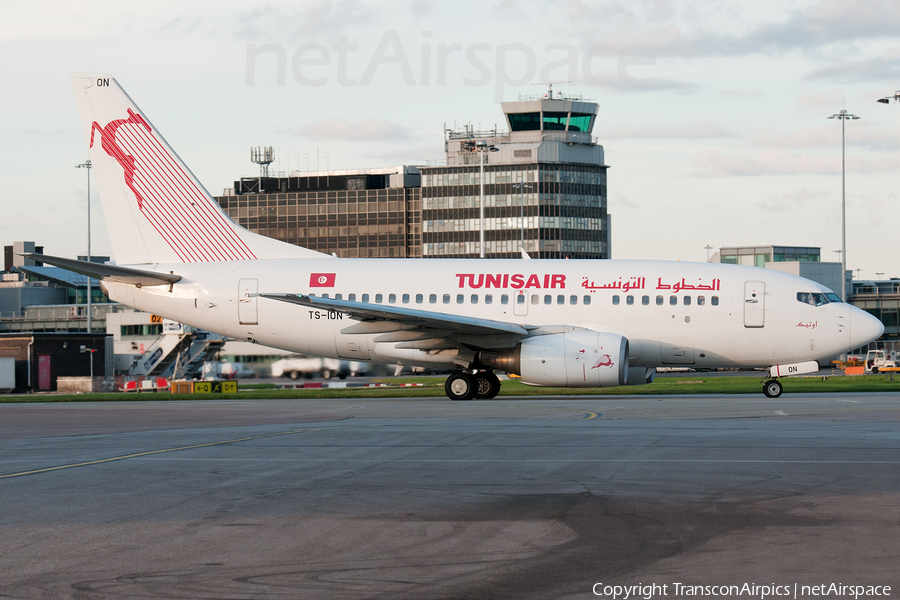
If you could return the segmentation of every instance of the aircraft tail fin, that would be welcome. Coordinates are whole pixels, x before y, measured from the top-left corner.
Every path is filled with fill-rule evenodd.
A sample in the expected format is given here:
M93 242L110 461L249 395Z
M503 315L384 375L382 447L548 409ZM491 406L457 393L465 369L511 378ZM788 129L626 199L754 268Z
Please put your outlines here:
M323 258L327 255L255 234L240 227L229 218L137 106L110 74L72 74L74 90L116 261L120 264L134 264L247 260L259 258Z

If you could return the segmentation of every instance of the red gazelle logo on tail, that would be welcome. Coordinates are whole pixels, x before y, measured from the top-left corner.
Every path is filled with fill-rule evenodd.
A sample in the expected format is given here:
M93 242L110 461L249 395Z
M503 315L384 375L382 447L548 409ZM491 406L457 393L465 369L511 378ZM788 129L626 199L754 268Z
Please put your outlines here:
M255 255L236 231L232 223L193 177L172 150L165 145L142 115L128 107L128 118L111 120L105 126L94 120L91 125L90 145L93 149L95 132L100 132L102 149L122 167L125 184L134 195L139 210L178 258L184 262L202 262L255 259Z
M121 150L116 141L116 131L123 124L133 124L143 126L149 132L153 131L141 115L134 113L129 107L128 111L129 118L110 121L104 128L96 121L92 122L89 148L93 148L95 130L101 130L101 146L107 154L116 159L123 169L125 181L136 197L139 208L143 209L143 198L139 191L134 187L135 158Z

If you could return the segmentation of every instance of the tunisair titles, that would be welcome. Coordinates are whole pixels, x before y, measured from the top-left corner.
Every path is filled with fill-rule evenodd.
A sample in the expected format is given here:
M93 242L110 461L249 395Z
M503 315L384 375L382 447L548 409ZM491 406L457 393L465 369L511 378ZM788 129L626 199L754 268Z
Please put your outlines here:
M566 289L567 276L563 274L535 274L509 273L493 274L456 273L459 288L482 289ZM649 289L666 290L676 293L683 291L720 291L721 280L715 278L706 284L702 278L690 282L685 278L670 280L659 277L654 288L653 281L648 287L646 277L619 277L611 281L598 284L583 275L580 287L593 292L600 290L615 290L624 292Z

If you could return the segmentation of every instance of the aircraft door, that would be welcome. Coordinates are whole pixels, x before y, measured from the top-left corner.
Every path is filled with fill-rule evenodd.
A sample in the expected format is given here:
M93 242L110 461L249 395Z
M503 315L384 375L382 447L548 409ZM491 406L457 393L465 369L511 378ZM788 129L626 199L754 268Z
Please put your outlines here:
M239 283L239 297L238 302L239 320L240 324L258 324L257 303L258 298L254 295L258 292L258 279L241 279Z
M746 328L760 328L765 326L765 283L760 281L746 281L745 286L744 311L744 323Z
M521 316L527 316L528 312L528 295L520 289L513 299L514 303L514 315Z

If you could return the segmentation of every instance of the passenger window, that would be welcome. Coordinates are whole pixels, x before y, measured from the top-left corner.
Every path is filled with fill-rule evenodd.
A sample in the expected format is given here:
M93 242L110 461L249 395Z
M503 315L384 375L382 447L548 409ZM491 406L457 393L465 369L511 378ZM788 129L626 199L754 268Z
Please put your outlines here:
M557 298L557 303L558 305L562 305L565 304L565 296L563 295L558 295Z
M425 301L424 300L423 294L417 294L416 297L416 302L417 304L421 304Z
M691 300L693 299L689 296L685 296L683 299L683 304L686 306L691 305Z
M532 294L531 297L531 303L532 305L536 305L539 304L539 296L536 294Z
M393 304L396 303L396 294L392 293L390 294L389 295L389 303Z
M552 296L550 295L544 295L544 304L547 305L551 304L552 302Z
M339 294L335 294L335 299L340 300L342 299L342 294L338 293Z
M348 295L348 300L351 301L356 301L356 294L352 293Z
M464 295L462 294L458 294L457 296L456 303L459 304L463 304L464 302Z
M375 302L380 304L381 303L383 302L383 295L381 294L376 294L375 297Z
M613 297L612 295L612 304L614 305L618 305L620 302L620 298L618 295L614 295Z
M471 297L471 304L477 304L479 299L479 296L476 294L472 294Z
M650 304L650 300L649 296L646 296L646 295L642 297L642 305L646 306Z
M583 298L583 304L586 305L590 305L591 303L591 296L587 295L586 294Z
M719 299L717 296L713 296L712 298L711 296L711 305L715 306L719 304Z
M324 293L320 296L323 298L329 298L329 294L328 293Z
M403 294L401 298L402 298L402 303L404 304L408 304L410 300L410 295L408 294Z
M434 304L437 303L437 295L435 294L430 294L429 297L429 302L430 304Z
M369 294L365 293L367 294L362 294L362 299L360 300L364 303L368 303L369 301Z
M486 294L485 299L485 304L492 304L492 295L490 294Z
M570 303L571 305L575 305L578 303L578 299L576 295L572 295L571 297L570 295Z
M634 303L634 296L630 295L626 297L626 304L629 305L633 305Z
M525 295L523 294L521 294L517 296L517 304L521 304L519 305L525 304Z
M677 305L678 304L678 300L677 296L670 296L670 299L669 304L673 306Z
M698 296L697 301L697 305L701 306L704 305L705 305L705 297L703 296Z
M656 299L656 305L660 306L663 305L664 301L664 300L663 296L657 296Z
M450 294L444 294L442 298L442 300L443 304L449 304L451 300Z
M508 295L504 294L502 295L501 296L501 304L505 305L508 304L509 299Z

